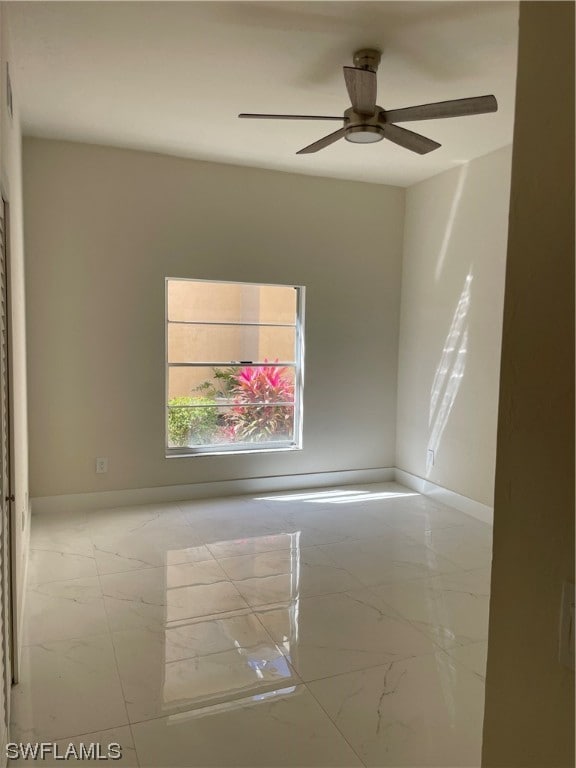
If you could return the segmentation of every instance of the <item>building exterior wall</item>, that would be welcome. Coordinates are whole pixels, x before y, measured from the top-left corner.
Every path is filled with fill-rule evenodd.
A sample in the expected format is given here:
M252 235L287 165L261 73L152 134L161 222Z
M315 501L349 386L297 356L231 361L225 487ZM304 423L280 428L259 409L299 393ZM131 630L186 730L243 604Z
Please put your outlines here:
M257 323L276 322L294 323L296 314L295 293L294 289L241 284L207 283L174 280L169 282L167 294L171 320L193 319L205 322ZM185 325L173 326L168 331L168 362L198 361L230 363L240 360L293 362L295 358L295 332L288 328L255 327L234 325L214 327ZM198 387L207 382L216 383L211 367L203 368L173 368L169 375L168 399L199 394Z

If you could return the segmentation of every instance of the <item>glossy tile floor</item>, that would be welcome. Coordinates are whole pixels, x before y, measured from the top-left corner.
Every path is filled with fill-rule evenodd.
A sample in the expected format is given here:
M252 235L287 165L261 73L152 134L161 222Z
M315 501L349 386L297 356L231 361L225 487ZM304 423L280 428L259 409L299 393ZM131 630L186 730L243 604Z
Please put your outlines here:
M363 766L477 766L480 762L491 550L491 527L395 484L382 484L35 517L33 521L21 683L14 688L12 741L122 744L122 765L148 767Z

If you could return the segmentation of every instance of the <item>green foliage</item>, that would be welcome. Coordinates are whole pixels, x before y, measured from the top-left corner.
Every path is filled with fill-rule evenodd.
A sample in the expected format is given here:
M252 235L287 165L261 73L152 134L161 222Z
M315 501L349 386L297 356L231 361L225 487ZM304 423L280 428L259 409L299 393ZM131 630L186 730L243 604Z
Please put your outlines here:
M204 381L196 387L194 391L201 392L204 396L209 398L226 397L230 395L236 383L236 376L239 370L237 367L233 366L222 368L212 368L213 379Z
M294 410L293 406L280 405L279 403L294 403L294 386L287 369L282 367L266 365L254 367L246 367L234 373L230 390L235 405L226 416L227 426L233 439L250 442L263 442L274 440L290 439L292 435Z
M218 425L218 411L214 404L213 398L202 396L181 396L170 399L168 406L181 406L168 408L168 426L169 446L174 447L210 443ZM198 408L182 407L192 405L215 406Z
M266 365L231 366L213 369L213 378L202 383L195 388L198 395L174 398L168 404L172 406L203 405L209 406L204 408L173 408L169 410L169 444L174 447L208 444L226 444L240 442L266 442L292 439L294 425L294 385L288 368L271 365L265 361ZM233 406L219 411L216 403L224 401Z
M238 367L232 366L220 369L213 369L213 374L219 386L219 392L222 394L227 395L233 392L236 382L236 377L239 371Z

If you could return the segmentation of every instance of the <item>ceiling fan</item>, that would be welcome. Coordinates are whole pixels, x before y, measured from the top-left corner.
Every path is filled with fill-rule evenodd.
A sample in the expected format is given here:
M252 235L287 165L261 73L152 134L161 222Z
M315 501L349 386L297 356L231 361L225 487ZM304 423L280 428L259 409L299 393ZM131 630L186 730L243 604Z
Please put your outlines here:
M403 147L419 154L425 154L441 147L438 142L396 125L396 123L463 116L495 112L498 108L496 98L492 95L446 101L398 109L386 110L376 104L377 83L376 73L381 57L380 51L372 49L362 49L353 54L354 67L343 66L345 83L352 105L342 116L292 115L240 113L238 118L263 119L309 120L321 120L344 121L343 127L300 150L295 154L314 153L343 138L352 143L374 143L385 138Z

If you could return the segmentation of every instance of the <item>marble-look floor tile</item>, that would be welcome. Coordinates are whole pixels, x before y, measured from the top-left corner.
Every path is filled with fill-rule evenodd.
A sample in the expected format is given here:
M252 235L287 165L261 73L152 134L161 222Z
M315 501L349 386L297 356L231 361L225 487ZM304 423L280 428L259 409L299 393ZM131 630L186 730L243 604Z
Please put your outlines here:
M97 576L96 562L93 554L80 554L57 550L39 550L31 549L29 554L28 577L28 585L33 585L70 579L93 577Z
M187 522L185 516L176 504L120 508L94 512L89 518L90 527L97 567L100 574L114 573L153 567L208 560L213 558L206 548L202 546Z
M430 639L396 614L392 609L382 608L377 598L367 589L354 592L302 599L285 608L260 609L257 615L272 637L283 650L292 666L304 681L314 680L327 676L378 665L399 659L433 652L435 648Z
M127 724L128 721L110 635L104 634L73 640L24 647L22 657L21 681L12 691L11 737L15 741L30 741L57 740L71 734L91 733Z
M237 500L227 499L199 502L182 506L183 514L199 542L208 545L215 556L226 556L227 553L217 553L212 547L242 539L257 539L291 532L281 515L273 513L264 503L248 502L243 497Z
M455 573L407 582L392 584L373 588L373 592L382 602L382 606L390 606L426 634L441 647L448 648L486 639L488 630L489 589L486 583L486 569L478 571L460 571Z
M153 567L200 562L214 559L207 547L197 544L197 539L191 528L185 522L178 525L168 525L163 529L138 531L114 535L93 533L94 553L99 574L115 573Z
M319 549L334 563L348 571L366 586L370 586L426 577L432 574L450 573L459 570L455 564L426 547L396 534L392 535L346 542L324 546Z
M131 731L128 725L108 730L86 734L54 741L52 754L38 760L44 768L56 768L64 763L86 762L88 760L104 760L106 755L115 764L127 768L139 768ZM10 760L10 766L30 765L31 758L25 759ZM94 757L101 754L102 758ZM122 756L117 758L118 753Z
M464 571L454 574L454 578L458 578L462 586L466 588L471 592L486 596L490 596L491 584L491 566ZM451 583L450 573L445 578Z
M363 765L308 691L302 685L287 691L256 696L205 709L136 724L132 726L141 768L207 768L211 766L221 768L335 768L339 767L352 768Z
M296 570L302 565L308 565L312 567L319 565L330 565L331 561L317 548L312 547L302 548L296 540L290 549L279 550L224 558L217 560L231 580L239 580L277 575L284 573L291 573Z
M392 482L109 509L88 512L35 516L32 521L30 574L22 682L14 688L12 739L26 741L122 743L127 766L138 765L128 722L132 723L140 764L152 768L315 766L360 765L359 754L367 766L469 768L477 762L485 668L491 527Z
M343 506L333 505L328 505L324 507L296 508L292 511L288 511L284 514L288 530L298 532L300 545L304 547L329 544L357 539L367 539L377 536L381 536L390 530L384 521L371 513L356 509L352 512Z
M487 652L488 641L481 641L451 648L448 652L451 657L482 679L485 680L486 674Z
M190 520L189 525L199 543L206 544L215 557L238 554L235 552L226 552L226 546L231 542L235 542L241 539L270 539L282 534L290 533L294 530L282 520L276 519L266 514L264 509L258 516L246 517L233 517L222 520L214 519Z
M122 534L139 533L155 530L160 531L167 526L179 525L186 522L183 514L177 503L165 503L161 504L153 504L101 509L92 511L87 514L88 525L91 532L100 535L121 536Z
M198 563L183 564L100 576L105 605L111 629L117 630L168 624L193 618L232 611L247 607L245 602L216 561L212 560Z
M142 647L148 645L152 652L160 646L162 650L162 664L232 650L260 645L269 645L272 641L270 636L256 616L248 609L242 609L232 614L218 615L209 619L202 618L193 619L173 627L153 627L131 630L125 630L112 633L113 641L118 648L128 649L132 641ZM153 664L154 668L158 669L157 659Z
M298 680L279 649L252 613L224 619L183 625L176 628L131 630L113 633L113 639L119 671L130 720L134 722L203 706L293 684Z
M68 530L72 528L79 529L85 529L88 525L88 518L89 512L76 509L69 511L56 511L41 513L37 513L33 512L31 519L33 529L40 531L51 528L55 530L58 529L64 529Z
M233 556L286 548L291 539L298 537L300 545L304 547L346 540L352 537L378 535L388 527L369 513L360 512L352 518L350 512L336 506L316 506L304 507L300 504L272 506L269 501L254 501L255 506L235 515L229 512L224 516L213 518L189 518L190 524L200 539L205 542L216 557ZM238 540L251 539L250 543L244 548L238 547ZM232 542L236 545L227 549Z
M31 586L27 589L23 639L24 645L31 645L81 637L108 632L108 624L99 581L95 576L89 578L50 582Z
M41 550L49 552L60 552L82 556L93 557L93 548L86 514L59 513L55 514L46 514L33 516L30 535L30 547L34 550Z
M155 565L164 565L166 561L156 562L161 555L156 552L169 551L172 546L179 547L179 542L175 540L175 531L181 534L182 548L196 546L200 544L188 525L186 518L177 504L146 504L146 505L95 510L88 513L88 527L93 544L98 548L98 556L101 573L149 567ZM143 563L137 564L140 555ZM152 562L148 562L147 556L152 557ZM155 536L158 542L155 546Z
M381 508L380 515L389 527L407 535L420 537L423 531L438 530L455 526L467 525L468 518L465 514L421 496L416 496L403 499L396 499L394 504Z
M438 554L447 558L460 568L469 570L490 567L491 563L492 549L491 542L483 529L466 525L428 531L423 538L425 545Z
M290 551L300 546L298 532L283 532L279 533L270 533L266 535L239 537L212 542L207 545L211 553L219 560L223 559L257 554L276 551Z
M179 508L189 522L200 519L224 519L236 515L241 518L247 517L254 514L254 510L258 505L254 504L255 496L245 495L241 496L210 498L191 500L185 500L177 502Z
M424 530L412 531L408 534L411 538L417 537L418 542L430 546L437 533L437 540L448 539L451 537L458 538L463 542L472 541L490 547L492 546L493 530L492 526L477 519L463 513L455 513L460 515L456 522L449 526L432 528L428 528Z
M336 676L309 684L310 690L367 766L397 768L401 766L409 767L466 768L480 765L483 709L483 684L477 677L442 653L438 653L391 663L377 668Z
M307 548L279 551L221 559L219 563L250 606L257 606L273 604L290 604L295 598L350 591L364 586L346 570L335 565L316 547Z

